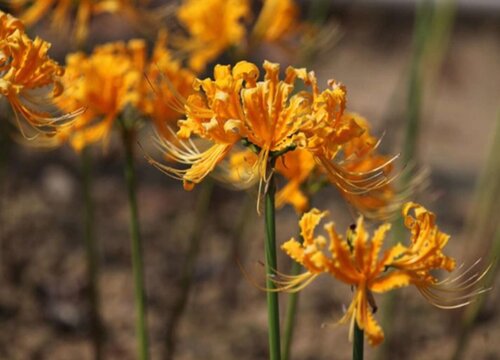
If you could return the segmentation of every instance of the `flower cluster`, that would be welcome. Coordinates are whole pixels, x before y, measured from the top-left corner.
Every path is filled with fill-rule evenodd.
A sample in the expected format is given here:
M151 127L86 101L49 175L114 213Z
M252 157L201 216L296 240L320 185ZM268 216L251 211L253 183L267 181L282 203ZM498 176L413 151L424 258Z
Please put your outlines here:
M75 106L84 106L87 110L75 119L74 126L58 133L55 139L60 142L69 141L75 150L79 151L88 144L108 139L110 130L127 105L135 106L139 101L139 84L143 78L141 71L144 65L145 43L139 40L134 40L127 43L122 42L106 44L95 48L92 54L88 56L79 52L68 55L66 62L67 67L64 79L66 90L59 100L58 105L64 109L71 108Z
M314 73L291 67L286 68L284 80L280 80L280 67L277 63L263 62L264 78L259 81L260 71L255 64L242 60L233 67L217 65L214 70L214 78L196 79L194 85L194 93L186 98L178 96L173 105L187 117L178 122L179 128L176 139L163 139L162 143L168 157L189 167L179 168L154 162L156 166L175 178L182 180L186 189L191 189L215 169L218 164L236 168L225 172L230 183L238 182L238 174L242 183L252 184L259 179L261 183L265 183L274 166L288 178L294 178L278 197L279 202L292 202L300 210L306 210L309 204L300 191L300 186L317 165L346 197L365 196L373 191L383 193L389 192L391 164L395 157L381 157L375 153L378 142L369 133L367 123L358 116L346 112L346 88L333 80L329 81L327 90L320 91ZM245 145L249 150L238 156L238 161L224 161L240 150ZM296 81L300 81L311 90L295 92ZM370 208L361 201L353 201L361 210ZM292 167L297 160L301 163L299 167Z
M60 116L55 115L50 107L63 90L61 78L65 70L47 55L50 44L37 37L33 40L28 37L20 20L0 11L0 94L6 98L14 109L17 124L24 136L29 137L30 130L34 130L36 135L40 134L51 136L55 134L57 128L66 124L76 113L70 113ZM25 127L19 118L18 113L28 122L29 130ZM78 108L72 107L69 111L73 111Z
M351 321L351 331L355 320L359 328L363 330L371 345L377 345L383 341L384 335L373 314L377 309L373 293L381 293L413 284L431 304L441 308L455 308L467 305L474 296L483 291L476 286L484 274L477 274L464 278L465 273L452 280L439 281L431 272L435 270L453 271L456 265L455 260L444 254L443 250L450 236L441 232L435 223L435 215L416 203L409 202L405 204L402 211L406 228L411 232L409 245L398 243L380 254L386 234L390 228L390 224L384 224L376 229L370 241L362 216L349 230L345 239L338 234L333 223L327 223L324 227L328 235L329 241L322 235L314 236L315 229L327 213L314 209L303 215L300 221L302 243L292 238L282 245L282 249L293 259L302 265L307 271L297 276L285 276L275 282L280 286L280 290L293 292L301 290L318 276L326 272L343 283L353 286L355 293L352 301L340 323ZM469 291L464 296L463 291Z
M153 50L152 57L148 60L145 40L131 40L127 42L118 42L97 46L89 56L81 52L69 54L66 60L66 71L61 80L67 90L57 100L57 104L61 109L66 110L82 107L86 110L75 119L71 126L58 129L55 136L38 140L38 145L56 146L68 141L76 151L80 151L87 145L98 142L107 143L114 124L128 110L135 112L138 116L150 118L161 136L168 136L170 132L168 125L181 116L167 104L175 98L170 83L175 87L175 94L188 95L192 90L191 84L194 78L191 72L182 68L179 61L173 59L167 48L167 33L160 33ZM166 76L171 79L169 83L161 80Z

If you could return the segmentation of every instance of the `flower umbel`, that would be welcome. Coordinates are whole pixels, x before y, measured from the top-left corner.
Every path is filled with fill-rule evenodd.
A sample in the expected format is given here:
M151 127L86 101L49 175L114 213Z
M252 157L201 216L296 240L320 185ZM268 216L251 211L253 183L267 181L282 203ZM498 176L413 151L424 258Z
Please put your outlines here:
M144 81L143 72L145 64L145 43L141 40L132 40L127 43L120 42L106 44L95 48L92 54L88 56L82 53L74 53L67 56L67 69L64 79L67 91L60 97L58 104L62 109L73 108L77 105L86 107L86 111L75 119L74 125L65 131L58 134L56 141L62 142L68 140L76 151L80 151L85 146L102 140L106 141L114 123L127 106L132 106L136 107L141 97L139 93L141 88L140 83Z
M257 158L246 156L251 166L243 164L244 171L228 171L233 175L239 173L245 174L245 182L252 183L255 178L260 179L260 184L267 182L269 170L274 171L271 162L275 163L278 157L297 149L307 152L311 171L313 162L319 164L334 184L344 192L356 196L364 194L387 185L390 180L387 169L395 157L365 171L350 171L346 165L371 153L376 146L366 144L365 138L372 139L371 135L365 135L367 128L358 123L355 118L344 113L346 102L346 88L332 79L327 89L320 92L314 73L302 68L287 67L284 78L280 79L280 64L264 61L264 77L259 81L260 69L250 62L240 61L234 67L217 65L214 70L214 78L194 81L194 93L186 99L178 94L170 105L177 111L185 113L186 118L178 122L177 139L166 138L160 140L169 158L189 167L182 169L153 162L159 168L175 178L183 180L186 189L190 189L202 180L231 153L236 144L241 144L254 152ZM311 90L294 93L297 81L301 82ZM296 189L307 178L307 173L292 184Z
M69 113L59 116L48 110L57 98L61 95L63 88L61 77L65 70L47 55L50 44L37 37L33 41L25 34L23 25L18 19L0 11L0 94L6 98L14 109L18 126L25 137L30 137L18 117L19 113L27 121L29 126L39 135L53 136L58 129L68 125L68 121L82 111L77 107L68 108Z
M411 233L411 244L407 247L400 243L384 251L380 255L385 236L390 228L390 224L384 224L374 231L370 241L362 216L348 231L345 239L338 234L333 223L327 223L325 227L329 240L328 248L326 238L320 235L314 237L314 230L327 213L314 209L304 215L300 222L301 234L304 242L301 244L293 238L282 245L282 249L291 257L306 268L306 272L295 277L285 276L275 281L283 291L300 291L320 274L327 273L344 283L355 287L353 299L344 316L338 323L351 322L351 334L355 320L360 329L364 330L370 344L374 346L383 341L385 335L372 314L378 309L372 293L381 293L414 284L430 303L440 308L454 308L466 305L479 293L485 291L477 286L484 273L472 275L465 273L452 280L440 281L430 273L434 270L452 271L455 267L455 261L441 252L450 236L439 231L434 222L436 216L419 205L407 202L403 210L405 222ZM410 210L415 210L416 218L409 215Z

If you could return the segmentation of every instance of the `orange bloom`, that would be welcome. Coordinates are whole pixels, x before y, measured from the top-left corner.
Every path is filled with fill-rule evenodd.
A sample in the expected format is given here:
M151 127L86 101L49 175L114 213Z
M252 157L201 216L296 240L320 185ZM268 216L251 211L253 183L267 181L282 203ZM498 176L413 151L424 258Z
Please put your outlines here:
M256 23L253 28L253 34L256 39L260 39L271 42L279 40L298 28L299 8L293 0L265 0L263 6Z
M67 56L67 69L64 80L67 90L59 100L58 104L62 109L71 108L76 105L85 106L86 111L75 119L74 126L58 134L57 141L69 140L74 149L78 151L89 144L108 139L113 125L124 110L129 106L136 108L140 98L141 81L144 81L143 71L145 64L145 43L141 40L132 40L126 44L121 42L106 44L95 48L92 54L88 56L82 53L75 53Z
M178 9L177 16L182 25L186 28L190 36L188 39L179 39L178 47L182 50L190 54L189 59L189 66L194 70L198 72L203 71L207 63L214 60L225 50L230 46L238 44L244 37L246 32L242 20L249 17L249 0L184 0L182 4Z
M57 116L47 110L64 89L61 80L64 70L53 60L47 54L50 44L37 37L33 41L25 34L22 23L11 15L0 12L0 67L1 71L0 80L0 92L9 102L15 111L17 124L24 136L28 137L18 116L19 113L37 133L49 136L54 135L57 129L67 124L67 120L71 119L74 113ZM74 111L78 107L73 107L67 111Z
M416 285L418 289L431 304L443 308L454 308L467 305L474 296L486 290L477 289L477 284L486 272L474 274L457 285L456 281L464 276L460 274L455 280L447 280L440 282L430 273L434 270L453 271L456 261L442 253L449 236L439 231L434 221L436 216L419 205L410 202L404 206L405 223L411 233L411 244L407 247L399 243L380 254L386 233L390 228L390 224L383 224L374 233L371 239L365 229L363 217L359 218L355 227L348 231L345 239L340 236L331 222L325 225L329 240L329 246L324 235L315 236L314 232L321 220L327 213L314 209L304 215L299 223L303 240L302 244L293 238L282 245L282 249L292 258L306 268L306 272L297 276L284 276L276 281L283 291L300 291L322 273L327 273L346 284L354 286L355 292L352 301L340 323L351 322L351 335L355 320L359 328L363 330L370 344L375 346L383 341L384 334L373 315L377 307L372 293L381 293L412 284ZM415 210L416 218L409 215L410 210ZM467 295L459 294L464 290L468 290Z
M344 190L353 193L362 193L383 185L383 172L370 171L363 179L364 173L348 174L340 164L334 164L335 158L352 139L361 136L366 130L352 118L343 116L346 98L345 87L333 81L329 81L329 88L320 93L314 73L290 67L286 71L284 79L280 80L280 65L265 61L263 65L265 73L263 80L259 81L260 72L257 66L243 60L233 67L217 65L214 70L214 79L195 80L195 92L186 99L178 96L173 105L179 111L183 110L187 118L178 122L177 141L166 139L163 143L168 157L188 166L186 170L154 163L161 169L175 178L183 180L185 188L189 189L201 181L225 159L236 144L246 145L257 154L257 160L253 162L253 176L266 183L271 159L298 148L308 151L317 162L324 166L327 173L337 179L336 184ZM313 88L311 92L303 91L293 94L296 79ZM204 139L203 145L193 143L197 139Z

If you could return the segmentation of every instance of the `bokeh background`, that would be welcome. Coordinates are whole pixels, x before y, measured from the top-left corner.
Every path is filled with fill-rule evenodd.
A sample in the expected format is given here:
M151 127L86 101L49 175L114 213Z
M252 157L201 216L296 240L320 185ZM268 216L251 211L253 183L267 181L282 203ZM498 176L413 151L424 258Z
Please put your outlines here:
M136 155L139 207L144 249L152 359L163 359L172 318L177 318L175 359L265 359L267 355L267 328L265 294L245 278L237 262L253 277L263 281L263 220L255 211L256 190L245 194L217 186L199 229L195 229L195 207L201 189L190 192L149 165L139 150ZM5 163L0 192L0 359L26 359L75 360L92 358L88 315L85 255L82 233L83 196L80 189L80 159L67 146L50 152L30 148L5 138L7 125L3 118L1 155ZM500 107L500 3L495 0L462 0L449 10L453 20L449 33L435 50L435 62L430 61L423 89L421 131L418 141L418 165L430 169L430 186L416 198L437 214L440 227L452 236L449 253L466 264L490 256L499 212L488 213L487 228L474 229L481 179L500 179L493 164L500 162L499 154L490 155ZM366 116L374 125L374 133L384 135L382 150L396 153L401 151L408 110L408 84L414 49L414 27L416 1L327 1L323 11L334 34L321 50L312 55L307 66L316 71L322 85L332 77L348 86L348 107ZM100 146L93 147L96 233L99 244L101 273L100 285L106 359L135 359L133 288L130 258L127 197L122 171L124 158L119 139L114 139L105 152ZM448 359L453 355L462 323L463 310L442 311L432 307L413 288L401 290L392 311L394 321L384 359ZM350 301L350 288L323 277L301 292L292 359L349 359L352 347L347 340L347 326L332 326ZM500 308L500 283L497 278L471 331L463 359L500 359ZM91 24L91 43L96 43L139 36L120 19L101 17ZM333 190L324 190L312 205L329 209L340 229L353 222L353 214ZM277 226L278 243L297 234L297 217L292 208L278 211ZM43 22L31 31L54 43L51 54L63 63L69 40L50 32ZM257 57L295 64L294 52L265 48ZM193 279L182 309L179 305L187 260L192 265ZM139 142L146 145L153 133L147 125L141 131ZM301 1L303 17L307 17L315 1ZM191 243L193 230L202 232L200 245ZM289 269L290 261L280 254L279 269ZM1 118L10 114L8 104L1 102ZM376 350L366 347L367 359L376 359ZM498 188L488 197L500 203ZM287 296L280 297L284 308ZM384 299L377 297L380 307Z

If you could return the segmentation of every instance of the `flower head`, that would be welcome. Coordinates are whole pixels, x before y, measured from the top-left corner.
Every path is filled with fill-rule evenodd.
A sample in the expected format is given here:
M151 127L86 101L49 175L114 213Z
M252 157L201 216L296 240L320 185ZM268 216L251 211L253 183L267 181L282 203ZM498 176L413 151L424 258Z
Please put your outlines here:
M67 70L63 80L67 90L59 100L58 105L64 109L73 107L77 105L86 107L86 111L75 119L74 126L57 135L59 141L69 140L72 146L78 151L89 144L108 139L112 126L127 106L137 106L140 98L141 81L143 81L143 71L145 64L145 43L141 40L132 40L127 43L120 42L106 44L95 48L92 54L88 56L82 53L75 53L67 56Z
M381 293L412 284L434 305L445 308L465 306L476 295L484 290L474 288L485 273L472 275L453 288L453 280L439 282L430 272L434 270L452 271L455 266L455 261L441 252L450 236L439 231L434 222L435 216L419 205L410 202L403 207L405 222L411 233L411 242L408 247L399 243L381 253L385 236L390 228L390 224L382 224L373 234L371 240L365 228L363 216L359 218L355 226L351 227L345 238L338 234L333 223L326 224L325 228L330 242L322 235L314 236L314 230L327 213L314 209L304 215L300 221L302 244L293 238L282 245L282 249L291 257L305 267L307 271L301 275L275 280L281 289L287 291L297 291L302 289L321 273L327 273L344 283L355 287L353 299L340 323L351 321L351 330L355 320L372 345L378 345L384 338L383 332L373 315L377 308L373 293ZM415 210L416 218L409 215L410 210ZM459 291L469 290L467 294L459 296Z
M167 138L163 144L169 158L188 166L185 170L152 162L171 176L182 180L188 190L201 181L226 158L237 144L244 144L257 155L257 159L247 157L252 163L252 176L244 176L248 183L252 183L252 177L260 179L260 183L268 181L269 168L273 168L278 157L296 149L300 149L309 153L308 157L311 170L313 161L323 166L325 172L335 179L334 183L344 191L355 195L364 193L382 186L386 183L386 173L379 168L369 170L366 174L362 171L351 173L344 169L341 162L335 164L345 146L349 158L353 148L366 146L363 141L353 142L355 138L362 136L367 130L352 118L344 115L346 103L346 90L344 86L331 80L327 89L320 92L314 73L291 67L286 68L284 78L280 79L280 65L265 61L263 65L264 75L260 81L260 68L249 62L241 61L233 67L220 65L215 66L213 78L197 79L194 83L195 92L186 99L178 95L172 105L176 110L184 112L186 118L178 122L177 142ZM293 92L298 81L309 87L310 91ZM304 181L307 175L301 175L300 180L293 185L297 191L299 184ZM365 154L361 148L356 152Z
M23 25L20 21L8 14L0 12L0 71L0 92L9 102L15 111L17 122L22 133L27 136L23 126L17 116L18 112L37 133L52 136L58 128L64 126L74 114L70 113L62 116L56 116L49 112L48 108L62 92L63 88L61 77L64 73L64 69L48 56L50 44L37 37L33 41L25 34ZM76 106L67 111L75 111Z

